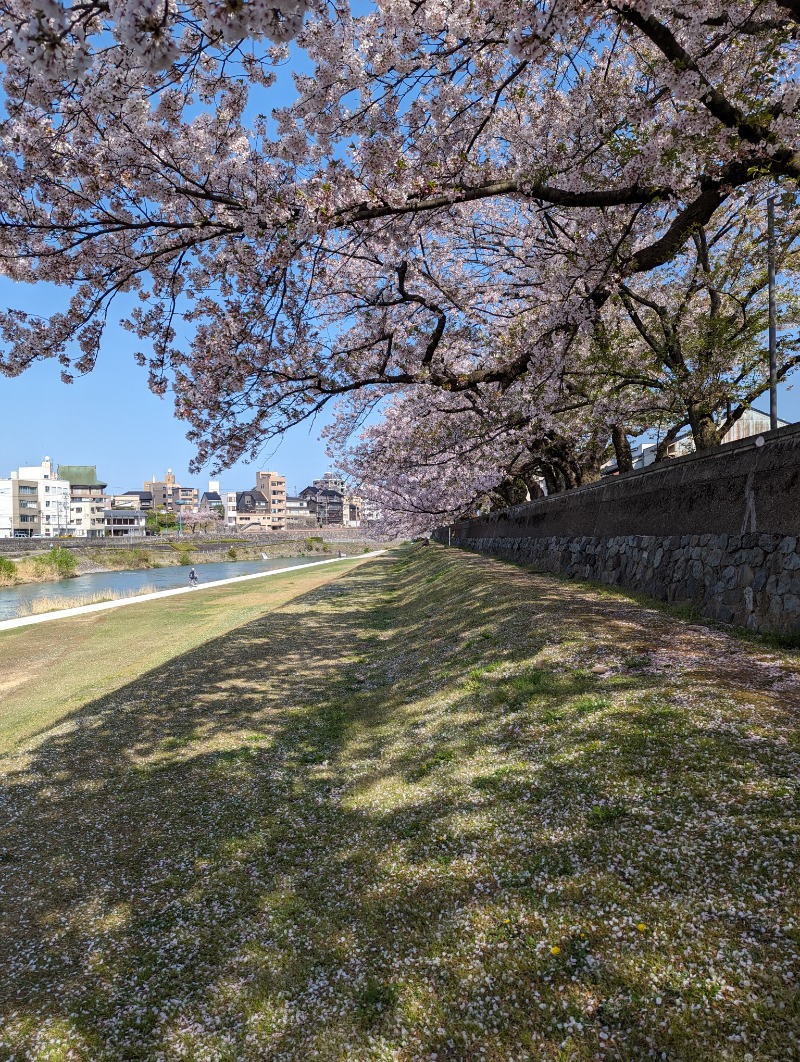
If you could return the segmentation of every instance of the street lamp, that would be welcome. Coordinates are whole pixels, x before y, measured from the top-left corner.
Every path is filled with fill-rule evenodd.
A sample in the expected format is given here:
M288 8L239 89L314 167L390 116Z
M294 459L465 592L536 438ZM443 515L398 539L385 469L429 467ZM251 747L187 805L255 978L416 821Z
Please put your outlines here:
M175 499L173 503L177 508L178 514L178 533L179 537L182 537L182 512L181 507L185 502L181 499Z
M775 267L774 197L770 197L767 202L768 212L768 291L769 299L768 322L770 383L769 387L770 401L770 429L774 431L777 427L777 368L776 345Z

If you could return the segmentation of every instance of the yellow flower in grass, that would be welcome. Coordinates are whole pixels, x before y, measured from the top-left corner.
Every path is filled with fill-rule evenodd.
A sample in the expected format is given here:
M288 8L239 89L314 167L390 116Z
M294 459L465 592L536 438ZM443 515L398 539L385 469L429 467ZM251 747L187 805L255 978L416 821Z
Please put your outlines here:
M636 926L637 930L640 932L644 932L648 928L646 924L643 922L639 922Z
M553 945L550 950L552 955L556 955L560 954L561 950L561 948L557 945Z

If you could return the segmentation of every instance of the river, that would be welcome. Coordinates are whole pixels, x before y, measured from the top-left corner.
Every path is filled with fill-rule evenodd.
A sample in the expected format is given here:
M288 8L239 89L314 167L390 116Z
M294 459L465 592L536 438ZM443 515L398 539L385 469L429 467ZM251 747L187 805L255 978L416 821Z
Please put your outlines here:
M67 579L0 588L0 620L16 618L25 607L38 600L49 598L68 599L81 598L96 594L118 597L133 595L148 588L163 590L187 586L190 567L182 565L150 569L107 572L83 575ZM324 558L318 556L302 558L281 558L273 560L212 562L197 565L195 569L201 585L206 582L283 568L289 566L314 562Z

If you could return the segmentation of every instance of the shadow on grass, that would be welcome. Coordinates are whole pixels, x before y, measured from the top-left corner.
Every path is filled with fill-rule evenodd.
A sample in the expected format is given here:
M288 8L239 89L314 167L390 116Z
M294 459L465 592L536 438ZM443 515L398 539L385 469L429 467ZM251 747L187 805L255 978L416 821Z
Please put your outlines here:
M778 746L743 752L738 736L696 724L664 695L670 678L640 670L607 681L578 668L557 671L533 663L544 645L579 642L600 606L572 586L566 612L562 588L542 580L522 604L517 587L487 578L488 565L420 548L382 559L151 672L84 709L43 738L27 759L8 761L0 829L2 1050L36 1058L61 1041L79 1058L338 1059L400 1057L497 1060L525 1050L540 1058L595 1057L604 1034L619 1058L640 1059L653 1051L653 1028L641 1008L675 976L661 942L642 963L631 960L649 945L638 938L600 968L592 958L593 939L572 930L555 956L548 919L579 925L590 891L633 910L657 904L649 889L663 870L668 901L685 887L672 855L662 868L644 863L633 873L637 830L654 827L645 799L669 792L673 817L704 813L721 799L707 775L708 758L735 765L753 756L770 775L786 762ZM673 1024L657 1040L671 1059L697 1059L698 1025L676 1005ZM636 648L649 622L627 611L619 635ZM713 1037L727 1037L740 1017L720 1007ZM733 854L710 846L706 866L722 875ZM768 1007L759 1017L762 1032L787 1016ZM758 867L739 872L743 887L759 887ZM609 762L622 789L607 789ZM666 814L655 825L668 838L671 820ZM612 708L625 693L640 700ZM756 918L745 931L765 932ZM566 1036L576 1053L561 1054Z

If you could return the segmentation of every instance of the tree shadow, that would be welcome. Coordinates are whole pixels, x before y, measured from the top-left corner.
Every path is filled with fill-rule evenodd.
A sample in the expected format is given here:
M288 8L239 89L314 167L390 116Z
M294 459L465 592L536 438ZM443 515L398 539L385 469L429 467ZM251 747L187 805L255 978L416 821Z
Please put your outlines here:
M657 910L659 880L669 900L682 889L686 915L696 910L697 892L637 854L637 832L651 826L661 787L701 816L714 804L725 844L704 850L721 878L734 856L726 845L742 808L720 812L718 783L703 777L707 762L755 763L771 783L788 767L788 751L778 742L742 751L739 734L696 722L666 705L669 675L645 674L604 681L577 667L534 680L531 662L549 638L583 639L597 601L571 588L572 612L563 616L563 588L539 581L534 592L536 615L554 615L552 633L530 623L515 592L484 584L485 561L471 566L419 550L376 561L152 671L75 713L6 765L0 839L1 1052L41 1058L59 1041L80 1058L334 1059L431 1056L450 1059L506 1059L511 1049L556 1058L566 1035L596 1052L603 1031L621 1058L640 1059L653 1050L653 1030L640 1009L675 973L657 945L635 935L613 954L602 930L578 931L593 891L634 910ZM695 1025L676 1022L661 1037L671 1059L696 1059ZM651 700L602 721L603 699L623 692ZM625 638L637 645L650 621L628 610ZM740 1016L722 1006L714 1033L728 1034ZM738 875L742 888L760 887L761 870L756 865ZM769 937L764 909L741 930ZM516 667L469 676L481 661ZM620 791L606 790L608 762L615 764ZM758 1021L767 1030L779 1019L768 1007ZM468 649L477 629L495 632ZM672 846L667 819L655 823Z

